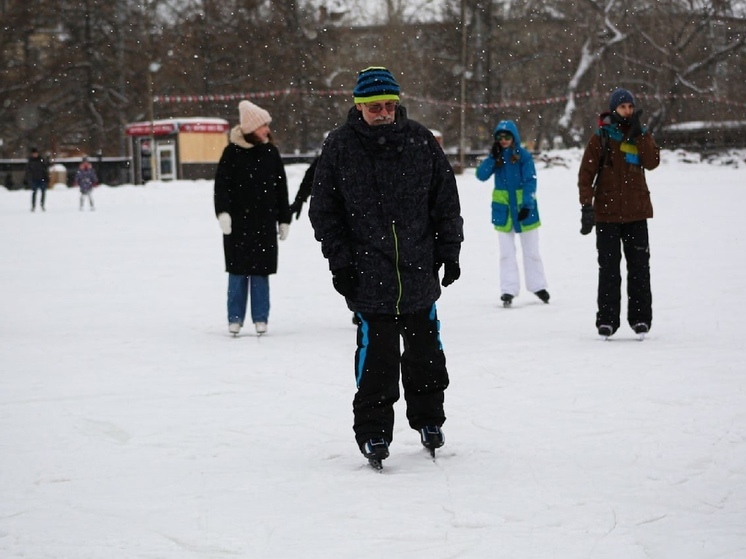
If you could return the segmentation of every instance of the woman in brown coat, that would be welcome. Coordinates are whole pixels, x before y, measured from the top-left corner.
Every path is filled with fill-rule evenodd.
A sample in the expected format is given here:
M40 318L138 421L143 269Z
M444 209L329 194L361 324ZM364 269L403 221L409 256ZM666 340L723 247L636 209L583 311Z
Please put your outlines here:
M650 330L652 323L652 298L650 286L649 247L647 220L654 216L644 171L656 169L660 161L660 151L653 137L640 123L641 110L635 110L635 99L629 91L619 88L611 94L609 102L610 112L600 114L599 128L589 140L582 159L578 182L580 203L582 207L581 234L589 234L595 225L599 268L597 326L598 334L608 338L619 328L621 307L621 276L620 269L622 248L627 265L627 322L638 335L643 336Z

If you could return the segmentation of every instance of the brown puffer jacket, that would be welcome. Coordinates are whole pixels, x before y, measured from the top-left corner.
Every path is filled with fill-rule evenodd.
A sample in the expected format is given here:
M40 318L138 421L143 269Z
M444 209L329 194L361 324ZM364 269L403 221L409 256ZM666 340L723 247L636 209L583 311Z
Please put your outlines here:
M581 205L594 205L596 222L625 223L653 218L653 210L649 191L645 177L645 170L654 170L660 164L660 151L652 135L647 133L637 137L634 142L638 151L639 165L628 163L622 150L622 133L616 126L607 124L598 130L590 139L583 155L578 177L579 199ZM599 181L594 192L594 182L602 155L603 148L602 133L608 133L608 149Z

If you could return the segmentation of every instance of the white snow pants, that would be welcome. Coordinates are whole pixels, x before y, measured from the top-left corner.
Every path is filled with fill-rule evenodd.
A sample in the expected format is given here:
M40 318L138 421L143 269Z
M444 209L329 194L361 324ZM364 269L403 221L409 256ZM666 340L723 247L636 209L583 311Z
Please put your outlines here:
M547 288L542 261L539 251L539 232L537 228L518 234L514 231L506 232L498 232L500 255L500 282L501 294L519 295L520 289L520 282L518 264L516 254L516 236L520 237L526 289L532 293Z

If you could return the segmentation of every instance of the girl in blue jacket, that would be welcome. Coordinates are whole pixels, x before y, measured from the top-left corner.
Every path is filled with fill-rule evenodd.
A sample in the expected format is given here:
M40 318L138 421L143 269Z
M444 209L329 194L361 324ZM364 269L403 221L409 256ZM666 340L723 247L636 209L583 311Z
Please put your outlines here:
M536 172L531 154L521 146L520 134L515 123L509 119L499 122L494 131L495 141L490 154L477 168L476 175L479 180L486 181L494 174L494 188L492 198L492 222L498 233L500 253L500 275L501 299L505 307L510 306L514 297L519 294L520 284L515 241L516 234L520 234L526 288L546 304L549 300L543 266L540 254L538 229L540 222L536 197Z

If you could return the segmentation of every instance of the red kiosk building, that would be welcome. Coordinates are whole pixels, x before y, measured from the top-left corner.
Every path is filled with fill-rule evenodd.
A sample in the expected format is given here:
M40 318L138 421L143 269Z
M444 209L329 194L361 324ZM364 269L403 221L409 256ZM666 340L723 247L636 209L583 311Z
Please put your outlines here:
M151 180L210 179L214 177L215 169L225 147L228 143L229 123L225 119L201 117L190 117L138 122L127 124L124 133L131 139L129 144L133 163L133 184L143 184Z

